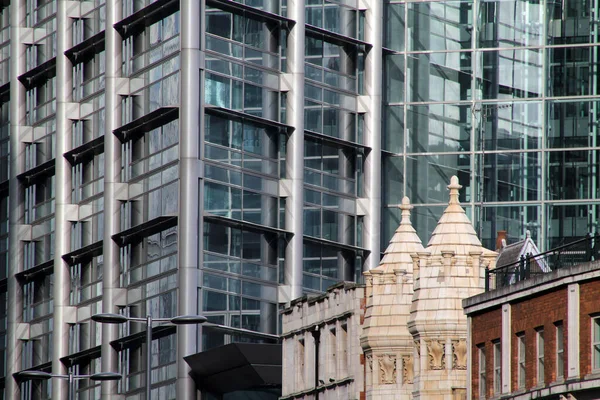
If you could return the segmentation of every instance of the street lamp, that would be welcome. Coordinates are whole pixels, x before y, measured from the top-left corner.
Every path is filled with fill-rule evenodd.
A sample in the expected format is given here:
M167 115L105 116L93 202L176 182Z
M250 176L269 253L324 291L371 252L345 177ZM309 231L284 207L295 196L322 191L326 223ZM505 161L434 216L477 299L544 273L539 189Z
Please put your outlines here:
M21 380L48 380L52 378L69 380L68 393L68 399L73 400L75 393L75 381L77 380L88 379L94 381L116 381L122 378L121 374L114 372L104 372L88 375L74 375L71 369L68 374L54 374L37 370L25 370L15 374L15 377Z
M206 317L198 315L190 315L178 316L171 318L153 318L148 314L146 318L136 317L128 317L123 315L112 313L102 313L90 316L92 320L99 323L122 324L129 321L131 322L146 323L146 400L151 400L151 366L152 356L151 352L152 334L152 326L153 322L166 322L175 325L184 325L201 324L207 321Z

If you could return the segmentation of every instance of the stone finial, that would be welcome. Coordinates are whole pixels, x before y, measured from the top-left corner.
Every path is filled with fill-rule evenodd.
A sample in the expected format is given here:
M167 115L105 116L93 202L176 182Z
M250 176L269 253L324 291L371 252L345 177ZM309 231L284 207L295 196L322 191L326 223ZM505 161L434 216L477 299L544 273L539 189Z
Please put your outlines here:
M401 205L398 207L402 210L401 215L401 225L411 225L410 217L411 215L411 211L413 208L408 197L404 195Z
M458 176L453 175L450 180L450 184L446 187L450 190L449 203L450 204L459 204L459 191L462 187L463 186L459 184Z
M530 230L526 230L526 238L529 238L527 239L531 238L531 234Z

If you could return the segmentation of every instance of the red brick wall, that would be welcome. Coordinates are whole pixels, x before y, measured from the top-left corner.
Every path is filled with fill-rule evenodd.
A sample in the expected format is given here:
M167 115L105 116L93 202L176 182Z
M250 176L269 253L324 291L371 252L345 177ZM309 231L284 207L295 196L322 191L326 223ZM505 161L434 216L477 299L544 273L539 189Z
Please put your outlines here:
M540 295L512 304L511 311L512 324L511 329L511 372L512 390L518 390L518 348L517 333L523 332L525 334L526 362L526 378L525 385L527 390L541 384L537 379L537 343L536 328L544 327L544 384L556 381L556 333L555 322L562 321L563 327L563 343L565 368L565 375L567 371L567 291L566 286L550 292L546 292Z
M472 316L471 324L472 330L472 347L471 351L472 357L472 398L479 398L479 346L485 344L486 364L486 391L491 398L493 391L493 361L492 340L500 339L501 335L502 321L501 308L496 308L478 315Z
M518 350L517 333L525 333L526 359L526 390L538 385L537 378L537 345L536 328L544 327L544 359L545 364L544 373L544 381L546 385L557 380L555 355L556 343L556 332L555 323L561 321L563 326L563 342L565 369L565 375L568 367L567 342L568 338L567 313L567 286L526 299L511 305L511 382L513 391L518 390ZM479 359L478 346L485 343L486 355L486 370L487 380L486 385L488 397L493 397L493 352L492 342L501 338L502 322L502 309L498 307L472 317L472 398L478 398L479 390ZM595 293L600 293L600 283ZM588 347L590 335L588 334Z
M580 283L580 369L580 373L582 378L587 374L591 373L592 368L591 351L591 315L595 314L600 312L600 281Z

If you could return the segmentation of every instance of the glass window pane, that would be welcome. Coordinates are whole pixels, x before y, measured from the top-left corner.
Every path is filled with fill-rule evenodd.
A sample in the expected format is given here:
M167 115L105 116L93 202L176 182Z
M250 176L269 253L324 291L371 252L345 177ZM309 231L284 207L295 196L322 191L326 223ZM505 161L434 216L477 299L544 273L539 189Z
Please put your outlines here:
M599 177L596 171L596 166L600 155L598 151L571 151L548 152L546 156L547 172L547 199L553 200L574 199L578 200L589 199L594 199L598 197Z
M541 206L537 205L529 206L485 206L481 212L483 213L481 219L483 225L481 231L481 240L484 247L489 248L495 248L497 232L503 230L507 232L507 244L512 244L524 239L528 231L534 243L538 244L541 237L541 231L542 221L540 221L541 211Z
M472 1L449 1L447 2L431 2L411 3L408 13L410 42L409 43L409 50L417 51L426 50L459 50L471 47L472 23Z
M405 4L395 4L383 3L386 10L385 15L386 19L385 28L385 46L390 49L397 51L404 51L405 43Z
M449 152L468 151L471 146L471 106L467 105L431 104L422 106L409 106L407 113L407 151L415 153L426 152Z
M598 3L587 0L571 0L566 2L548 2L546 15L547 43L556 45L595 42L596 38L594 26L595 21L593 16L598 15Z
M567 48L547 48L547 55L546 65L548 88L548 96L572 96L598 94L598 87L593 76L598 64L600 55L597 47L569 47Z
M597 230L597 222L599 219L600 206L596 205L584 204L574 205L548 204L546 212L547 219L545 227L547 238L546 248L549 249L584 238L589 232L593 232Z
M485 154L484 159L483 201L533 201L538 200L540 196L541 162L541 152L531 152L529 153L499 153Z
M471 197L470 179L471 169L470 156L467 154L445 155L431 154L433 155L407 157L406 170L407 195L413 204L426 203L448 203L448 196L446 188L452 175L458 176L460 183L463 187L459 195L459 199L462 203L470 201Z
M472 77L471 52L450 52L446 53L410 54L407 60L407 75L411 77L408 86L407 100L414 102L471 100L472 96L471 83ZM498 68L496 63L493 68Z
M479 15L479 22L478 26L480 30L479 39L481 47L500 47L533 46L541 45L543 38L543 21L544 3L525 0L499 0L495 1L485 1L481 3Z
M227 295L225 294L209 291L203 289L203 311L216 311L227 310Z
M386 80L384 88L385 88L385 100L390 103L401 102L404 100L404 83L405 79L404 72L405 74L404 61L404 54L395 54L393 55L389 55L385 57L385 74Z
M574 102L558 101L548 101L546 109L547 129L546 127L547 146L553 148L564 148L598 146L599 131L600 125L596 121L600 120L600 108L597 101L578 101Z
M483 99L535 98L542 96L543 63L541 49L520 49L518 50L498 50L479 52L477 63L481 69L479 79L479 88Z
M404 106L384 106L383 127L384 131L383 133L384 137L382 143L383 150L395 153L402 153L404 150Z
M541 143L542 133L543 108L541 102L528 102L526 103L511 103L477 104L476 109L477 124L479 132L476 136L476 146L482 150L500 150L537 149Z

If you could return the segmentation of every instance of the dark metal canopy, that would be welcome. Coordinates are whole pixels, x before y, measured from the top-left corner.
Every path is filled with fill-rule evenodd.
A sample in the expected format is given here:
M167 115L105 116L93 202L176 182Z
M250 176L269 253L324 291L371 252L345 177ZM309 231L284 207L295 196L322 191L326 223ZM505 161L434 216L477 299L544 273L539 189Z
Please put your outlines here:
M232 343L189 356L184 358L192 370L191 375L198 387L216 393L226 393L241 390L245 390L263 387L280 387L282 382L281 370L282 358L282 349L280 344L236 343Z

